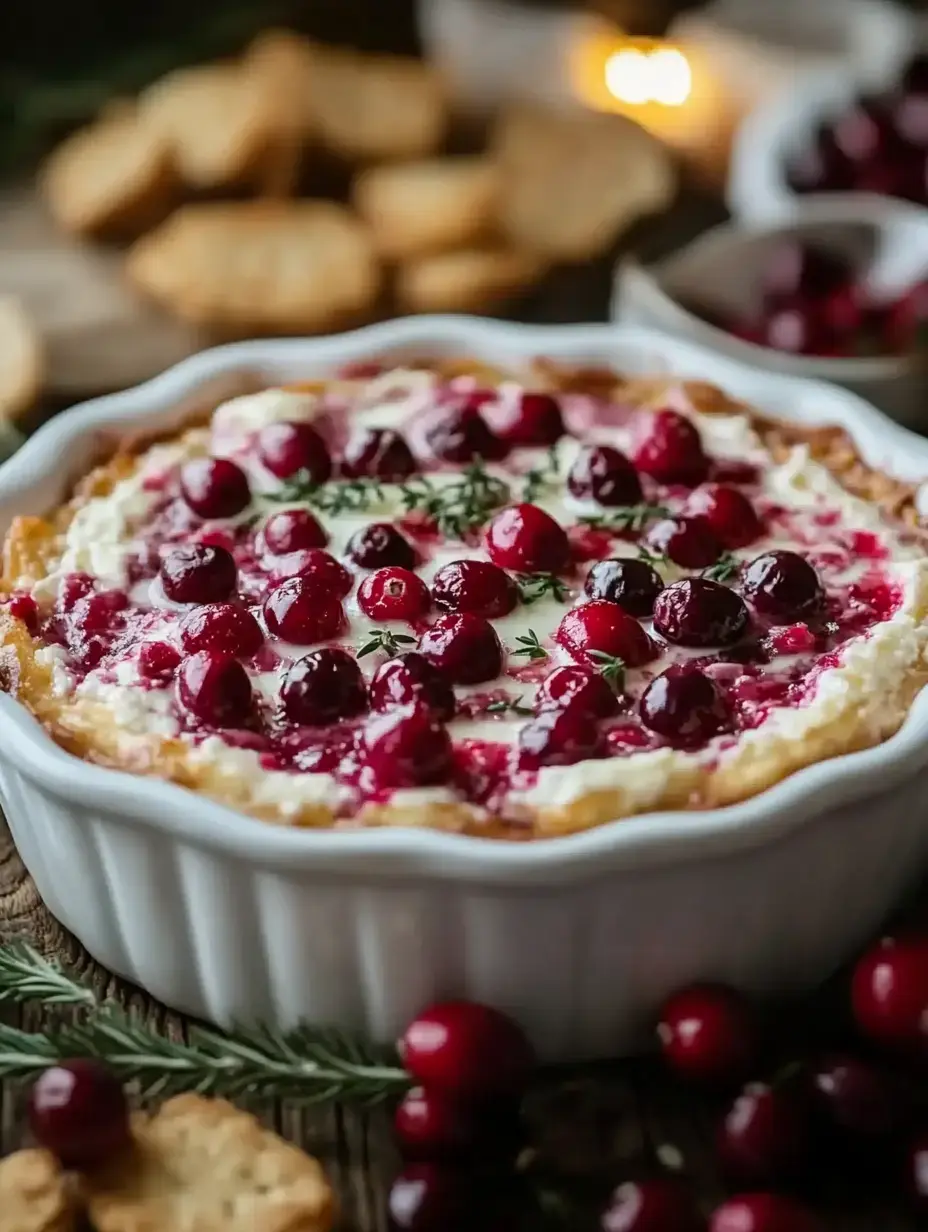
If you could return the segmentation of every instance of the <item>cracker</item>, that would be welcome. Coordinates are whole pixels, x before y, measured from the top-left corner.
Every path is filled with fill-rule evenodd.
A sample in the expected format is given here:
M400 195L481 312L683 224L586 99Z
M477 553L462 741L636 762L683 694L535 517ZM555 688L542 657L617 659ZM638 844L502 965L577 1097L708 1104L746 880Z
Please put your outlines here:
M320 201L191 204L178 211L162 227L136 243L127 257L127 272L138 287L190 323L234 336L256 333L320 331L357 320L370 313L379 291L380 271L368 233L361 223L342 206Z
M85 1178L84 1193L90 1217L97 1232L327 1232L334 1216L334 1196L317 1161L261 1126L255 1118L222 1100L211 1100L195 1095L182 1095L168 1101L153 1115L133 1118L134 1153Z
M425 257L406 264L398 271L396 289L398 303L403 310L416 313L453 311L458 312L479 311L513 298L533 286L546 271L545 263L532 254L501 248L467 249Z
M37 329L20 302L13 296L0 296L0 421L13 419L29 408L39 395L43 383L44 367L43 349Z
M659 142L642 128L624 117L586 112L556 111L537 106L517 105L502 113L492 143L503 177L500 214L501 228L515 246L533 251L553 261L580 261L603 253L635 220L669 206L675 191L675 172L669 156Z
M379 252L388 260L400 260L446 249L469 245L487 235L494 226L498 192L498 173L494 164L485 158L440 158L371 168L359 176L354 187L354 204L370 228Z
M315 130L312 102L312 84L317 57L313 44L301 35L285 30L267 30L258 36L246 50L245 67L260 80L272 113L273 131L261 180L262 191L271 196L290 196L296 191L306 149Z
M33 1149L20 1151L0 1160L0 1231L5 1232L72 1232L76 1227L76 1207L59 1164L49 1152Z

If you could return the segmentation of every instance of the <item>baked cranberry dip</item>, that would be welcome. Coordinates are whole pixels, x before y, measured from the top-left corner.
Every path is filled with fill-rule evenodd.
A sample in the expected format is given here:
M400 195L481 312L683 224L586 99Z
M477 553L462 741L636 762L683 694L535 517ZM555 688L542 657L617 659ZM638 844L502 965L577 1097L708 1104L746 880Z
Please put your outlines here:
M704 383L636 379L539 362L506 373L473 363L355 366L327 380L237 396L172 438L127 446L82 480L69 502L47 518L19 517L7 536L0 627L0 679L64 748L94 763L171 780L267 821L308 826L416 825L509 839L555 836L648 810L710 807L750 797L803 766L881 742L899 728L924 681L928 569L912 489L864 465L844 432L773 422Z

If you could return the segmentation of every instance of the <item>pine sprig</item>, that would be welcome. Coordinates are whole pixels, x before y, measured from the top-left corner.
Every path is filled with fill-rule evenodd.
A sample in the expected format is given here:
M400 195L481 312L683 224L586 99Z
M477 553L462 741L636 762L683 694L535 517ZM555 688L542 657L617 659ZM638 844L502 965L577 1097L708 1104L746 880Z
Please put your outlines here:
M412 635L396 634L387 629L369 630L367 642L357 651L357 659L382 650L390 658L395 657L402 652L404 648L415 644L416 640Z
M671 510L664 505L641 503L633 505L616 507L603 514L583 516L578 521L594 528L618 532L640 532L649 521L670 516Z
M465 468L460 479L442 486L436 486L425 476L419 476L402 485L400 492L407 513L417 513L433 522L440 533L447 537L461 539L484 524L494 512L510 500L510 490L504 482L488 473L482 460L477 460Z
M569 589L562 580L552 573L517 574L516 580L523 605L530 605L550 595L556 602L565 602L569 594Z
M96 1005L96 997L91 989L73 980L31 948L23 944L12 944L0 949L0 1001L20 1003L40 1001L48 1005L63 1005L92 1007Z
M386 498L381 482L375 478L365 478L320 484L313 479L308 471L302 470L295 473L274 490L264 494L266 500L274 503L295 504L308 504L321 512L337 515L345 513L365 512L373 506L383 504Z

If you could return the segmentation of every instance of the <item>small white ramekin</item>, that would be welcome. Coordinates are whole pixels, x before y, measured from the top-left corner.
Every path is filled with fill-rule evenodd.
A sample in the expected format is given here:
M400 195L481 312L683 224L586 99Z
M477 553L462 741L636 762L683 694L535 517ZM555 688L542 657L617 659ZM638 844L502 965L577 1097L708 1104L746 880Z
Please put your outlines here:
M412 829L312 832L265 825L172 785L96 767L60 751L20 704L0 694L0 796L20 852L48 906L101 963L178 1009L214 1020L329 1021L388 1041L426 1001L454 994L495 1004L523 1021L547 1059L612 1054L635 1045L659 1002L673 988L697 978L719 978L759 992L804 987L828 974L876 925L928 859L928 690L918 697L900 733L878 748L811 766L747 803L714 811L663 813L612 823L579 835L531 844L510 844ZM420 318L391 322L332 339L247 342L198 355L144 386L80 406L45 425L0 472L0 531L16 513L40 513L59 500L102 443L125 433L175 424L180 403L204 383L226 373L259 371L270 384L310 376L368 356L470 355L502 365L538 356L711 380L771 413L810 423L843 423L868 461L912 480L928 474L928 444L842 389L765 373L653 331L605 325L539 328L462 318Z

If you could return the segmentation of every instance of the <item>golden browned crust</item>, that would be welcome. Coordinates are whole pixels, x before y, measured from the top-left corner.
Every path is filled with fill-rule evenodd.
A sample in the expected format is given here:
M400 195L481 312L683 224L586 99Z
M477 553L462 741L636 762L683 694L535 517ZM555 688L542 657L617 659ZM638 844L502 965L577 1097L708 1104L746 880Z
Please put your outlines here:
M0 1160L0 1229L4 1232L72 1232L76 1227L77 1207L59 1164L50 1153L43 1150L22 1150Z

